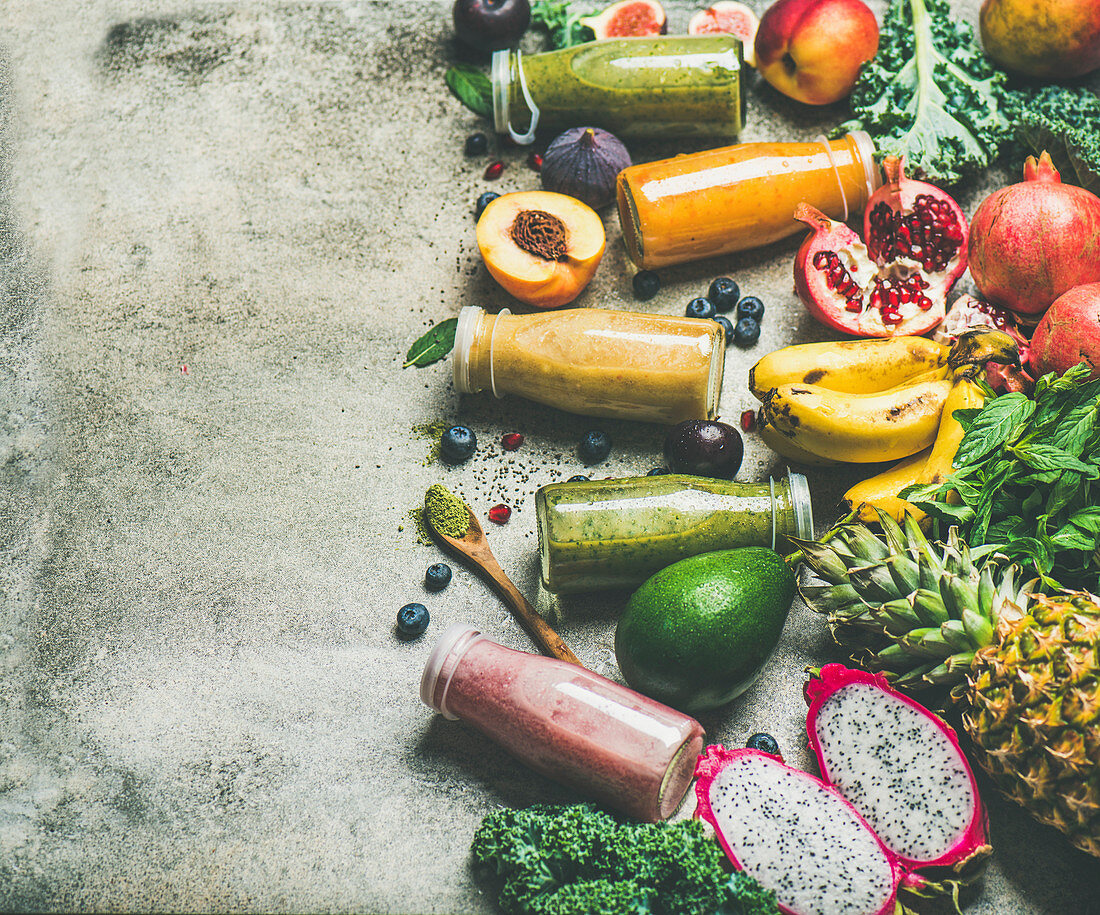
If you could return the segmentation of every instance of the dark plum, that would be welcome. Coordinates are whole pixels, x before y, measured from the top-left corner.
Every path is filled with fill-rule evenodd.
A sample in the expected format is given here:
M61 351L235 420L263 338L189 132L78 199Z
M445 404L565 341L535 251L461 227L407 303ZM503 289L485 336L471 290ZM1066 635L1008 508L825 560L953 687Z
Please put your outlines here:
M528 27L531 13L529 0L456 0L453 9L453 19L456 36L465 44L482 51L495 51L511 46L518 42Z
M706 420L689 420L680 423L671 430L664 444L664 453L668 467L675 473L683 473L716 478L733 479L740 467L743 456L743 443L739 432L733 427L720 422Z

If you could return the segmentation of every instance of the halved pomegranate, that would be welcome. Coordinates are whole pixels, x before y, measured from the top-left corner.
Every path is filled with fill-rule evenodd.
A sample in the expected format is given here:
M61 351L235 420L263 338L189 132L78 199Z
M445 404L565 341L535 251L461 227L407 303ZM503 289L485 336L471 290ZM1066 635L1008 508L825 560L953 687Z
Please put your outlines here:
M754 48L756 35L759 25L759 19L752 9L736 0L719 0L712 6L693 15L688 27L688 35L729 34L739 39L743 46L743 59L751 66L755 66Z
M944 318L947 293L966 268L967 223L963 212L949 195L932 185L904 178L901 161L888 156L883 166L887 181L869 201L864 217L866 246L851 228L833 220L807 204L800 204L793 215L815 230L798 251L794 268L796 289L807 309L826 325L856 336L875 337L922 334L937 326Z
M990 327L1008 334L1016 343L1020 361L1020 365L1004 364L990 361L985 364L984 376L987 383L998 393L1018 392L1031 393L1037 374L1028 364L1032 344L1019 330L1014 316L1009 312L976 297L964 294L957 299L947 311L945 319L936 330L933 339L944 344L952 344L963 332L979 327Z
M643 37L664 34L667 30L667 19L664 9L657 0L620 0L597 15L580 18L580 23L591 29L597 39L621 37Z

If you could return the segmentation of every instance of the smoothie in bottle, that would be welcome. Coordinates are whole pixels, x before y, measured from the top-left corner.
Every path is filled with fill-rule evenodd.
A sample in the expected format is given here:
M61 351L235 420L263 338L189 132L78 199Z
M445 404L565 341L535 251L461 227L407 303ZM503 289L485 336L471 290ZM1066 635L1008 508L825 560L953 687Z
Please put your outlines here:
M453 354L454 386L460 394L489 390L498 395L511 393L577 414L672 424L688 419L713 419L718 409L725 350L724 330L716 321L683 317L586 308L523 315L491 314L473 305L460 310Z
M574 664L510 649L490 640L472 627L455 623L444 632L428 660L421 680L421 697L424 703L449 719L461 719L481 731L531 768L620 812L650 823L673 814L686 792L704 742L704 731L696 720Z

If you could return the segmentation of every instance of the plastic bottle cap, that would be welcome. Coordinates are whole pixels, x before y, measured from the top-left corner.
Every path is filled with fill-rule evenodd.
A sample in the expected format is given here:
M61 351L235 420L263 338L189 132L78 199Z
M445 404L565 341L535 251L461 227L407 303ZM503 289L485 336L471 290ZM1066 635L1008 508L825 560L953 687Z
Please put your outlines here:
M808 482L804 474L788 471L788 481L790 489L792 505L794 511L796 534L799 539L812 539L814 535L814 529L812 511L812 504Z
M452 623L443 632L430 654L422 675L420 687L420 696L423 703L450 720L457 720L457 716L450 713L446 707L446 696L450 681L450 677L461 658L474 644L486 638L476 627L461 623ZM448 681L437 705L434 700L436 687L446 665L449 669L447 673Z
M470 376L470 356L477 326L484 309L477 306L464 306L459 313L452 358L453 366L453 381L456 391L460 393L477 393L479 389L473 388Z

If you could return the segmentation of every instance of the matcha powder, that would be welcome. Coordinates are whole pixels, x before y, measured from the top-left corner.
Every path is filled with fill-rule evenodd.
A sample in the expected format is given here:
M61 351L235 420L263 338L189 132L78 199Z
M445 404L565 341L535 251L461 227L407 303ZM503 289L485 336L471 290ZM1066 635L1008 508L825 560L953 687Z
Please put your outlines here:
M427 489L425 496L425 510L429 524L440 534L458 539L465 536L469 528L469 511L465 502L440 484L434 484Z

